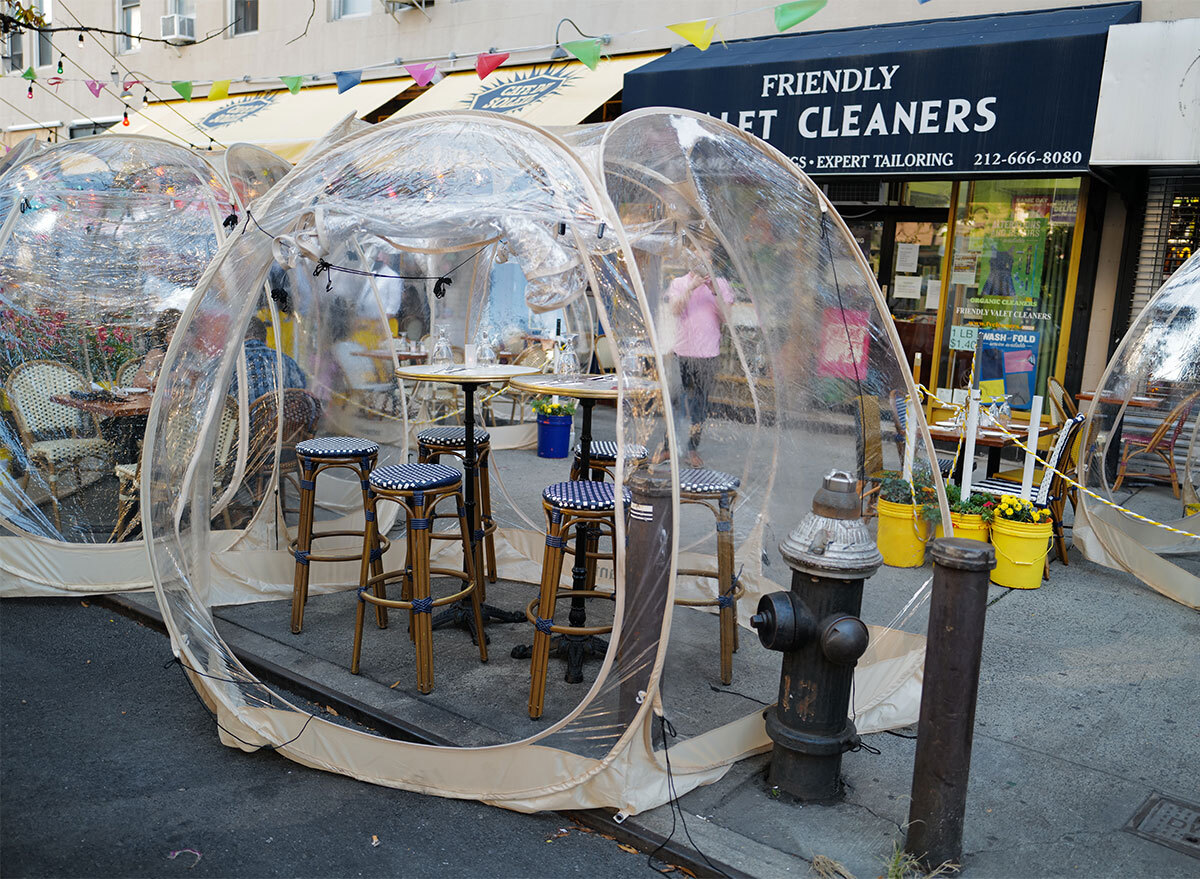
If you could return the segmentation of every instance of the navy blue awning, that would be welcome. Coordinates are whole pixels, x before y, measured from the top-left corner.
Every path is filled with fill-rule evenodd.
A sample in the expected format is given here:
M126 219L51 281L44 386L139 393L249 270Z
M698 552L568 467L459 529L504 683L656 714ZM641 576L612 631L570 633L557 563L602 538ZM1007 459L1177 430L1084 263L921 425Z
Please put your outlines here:
M1140 3L1130 2L1071 9L972 17L762 38L714 45L704 53L689 46L625 74L623 107L676 106L716 115L767 140L812 174L930 175L941 176L988 173L1039 175L1087 170L1108 27L1140 20Z

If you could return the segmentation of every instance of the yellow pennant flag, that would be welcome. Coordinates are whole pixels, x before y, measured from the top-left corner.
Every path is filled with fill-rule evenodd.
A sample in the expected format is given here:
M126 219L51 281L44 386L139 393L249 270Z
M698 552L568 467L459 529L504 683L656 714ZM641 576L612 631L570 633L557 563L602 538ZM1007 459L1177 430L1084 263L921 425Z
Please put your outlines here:
M707 50L711 44L716 26L707 20L702 20L675 24L667 26L669 30L677 34L702 51Z
M229 89L231 80L223 80L219 81L214 81L207 95L207 100L219 100L228 98Z

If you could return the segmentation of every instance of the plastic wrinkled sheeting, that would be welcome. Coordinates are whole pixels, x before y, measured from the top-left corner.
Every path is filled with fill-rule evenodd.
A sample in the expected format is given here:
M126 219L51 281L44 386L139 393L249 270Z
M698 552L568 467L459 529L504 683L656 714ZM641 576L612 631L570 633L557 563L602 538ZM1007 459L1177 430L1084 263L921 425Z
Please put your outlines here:
M253 203L290 172L292 165L288 161L261 147L245 143L234 143L224 152L223 159L225 176L239 203L246 208L252 208Z
M205 272L167 360L158 408L148 429L142 492L156 592L176 652L219 721L226 744L250 748L266 742L297 762L389 786L484 801L519 810L607 806L635 813L668 800L668 774L651 736L680 566L687 554L711 558L699 537L713 529L680 504L678 482L694 434L709 464L740 478L734 526L748 603L791 580L777 557L768 571L762 559L798 518L831 466L859 474L866 495L877 465L903 466L885 399L893 392L916 398L886 307L852 238L809 180L770 147L722 123L682 111L644 111L587 134L578 154L568 141L520 121L470 111L410 117L350 135L298 167L258 203L258 224L228 240ZM389 388L384 374L399 365L392 325L428 336L441 327L456 350L485 338L530 341L515 358L538 353L550 319L580 338L581 362L596 324L617 348L616 479L644 508L628 520L619 503L608 588L615 591L612 640L594 681L576 706L527 739L467 748L435 747L390 740L311 717L253 678L221 639L210 606L290 596L295 561L286 548L293 529L280 498L289 480L288 447L306 436L348 434L380 443L380 464L407 460L417 430L457 418L454 386L405 382ZM257 488L240 464L228 491L253 501L230 544L217 548L212 482L223 411L250 319L265 307L282 349L305 377L304 388L273 392L282 409L299 400L310 419L277 418ZM677 346L666 344L655 313L671 275L686 267L721 280L731 299L722 306L741 407L715 400L699 435L679 410L678 359ZM864 731L914 721L924 648L919 634L876 629L871 654L860 668L856 698ZM503 453L489 462L498 559L504 578L538 583L543 545L540 491ZM732 762L768 746L760 711L689 737L670 749L675 788L680 793L720 777ZM315 482L317 518L324 529L363 527L358 478L333 471ZM479 393L480 419L493 432L531 423L527 399L502 388ZM315 567L311 592L347 590L359 571L357 562ZM880 605L908 620L923 600L919 573ZM779 212L772 238L754 242L748 216L757 203ZM273 273L286 275L287 294L264 303L252 294ZM915 464L928 470L928 432L918 417ZM384 568L403 568L403 540L393 540ZM712 580L687 587L714 599ZM625 452L646 448L640 463L625 463Z
M1080 484L1124 508L1118 511L1080 491L1072 539L1089 559L1116 569L1128 571L1155 590L1189 607L1200 608L1200 460L1197 425L1200 417L1200 255L1193 255L1169 278L1136 318L1107 366L1084 422L1079 462ZM1153 453L1129 456L1127 481L1115 489L1119 459L1132 450L1125 442L1131 437L1145 447L1158 433L1162 453L1176 460L1180 496L1160 482L1171 477L1165 462ZM1144 487L1137 476L1148 471L1158 476L1160 486ZM1163 398L1154 409L1137 405L1147 394Z
M0 342L7 409L0 426L0 595L75 594L149 588L151 579L142 541L113 542L122 536L114 458L123 447L135 448L140 429L136 418L100 421L80 410L51 402L49 396L87 390L92 382L113 386L121 367L153 346L152 329L165 309L182 309L220 240L222 220L234 210L233 199L213 168L197 155L176 145L146 137L107 135L17 152L0 179Z

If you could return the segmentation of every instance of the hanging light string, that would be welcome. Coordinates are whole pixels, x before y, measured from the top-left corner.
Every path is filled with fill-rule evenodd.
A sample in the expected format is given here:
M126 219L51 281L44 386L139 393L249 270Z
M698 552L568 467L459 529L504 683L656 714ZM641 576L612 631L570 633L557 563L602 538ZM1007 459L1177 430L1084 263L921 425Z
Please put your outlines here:
M465 61L486 53L502 52L515 55L553 51L561 45L556 41L502 49L490 48L461 53L453 51L438 55L398 58L353 68L365 72L394 70L408 64L420 64ZM59 29L80 32L80 38L86 32L128 73L133 74L118 58L112 54L92 32L133 36L120 31L108 31L83 25L79 18L60 0L60 4L72 17L79 26ZM664 30L668 25L653 25L604 35L595 39L607 45L615 39L635 36ZM723 13L702 20L712 22L761 13L787 4L771 3L749 9ZM230 81L262 86L275 83L281 77L274 75L254 76L247 74L240 77L229 77ZM333 70L301 74L303 81L328 85L336 78ZM224 78L189 80L194 86L211 87L215 82L224 82ZM171 86L172 80L144 79L139 82L162 86ZM169 104L175 99L163 99L152 93L156 101ZM457 72L470 68L453 66L447 72ZM163 41L139 35L137 39L155 42ZM203 133L207 140L208 135L180 114L181 118ZM196 42L211 39L215 34ZM63 81L81 81L68 78Z
M145 82L158 82L151 80L140 80L139 82L156 101L163 103L182 120L202 135L210 144L216 144L222 148L227 149L226 145L218 141L177 110L172 103L163 100L146 86ZM92 38L103 51L132 78L136 75L94 35L89 33ZM202 148L167 128L152 118L147 117L154 125L173 137L183 140L194 149ZM68 15L78 24L83 24L78 17L66 4L63 0L59 0L59 4ZM97 79L84 71L92 80Z
M0 96L0 101L15 110L31 122L36 124L39 129L43 129L48 128L43 120L39 120L17 105Z

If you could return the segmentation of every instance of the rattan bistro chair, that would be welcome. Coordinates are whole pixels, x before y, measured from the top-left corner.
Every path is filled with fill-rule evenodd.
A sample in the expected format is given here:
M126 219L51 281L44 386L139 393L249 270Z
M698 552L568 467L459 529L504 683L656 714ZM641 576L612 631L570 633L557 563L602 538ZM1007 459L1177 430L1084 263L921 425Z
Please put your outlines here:
M133 357L122 363L118 368L115 374L115 382L118 387L128 387L130 382L142 364L144 357Z
M1151 433L1146 434L1124 429L1121 438L1121 456L1116 479L1112 490L1118 490L1126 476L1129 462L1138 455L1153 454L1161 458L1168 468L1170 481L1175 497L1180 498L1180 489L1175 458L1175 446L1200 393L1196 391L1190 394L1180 401ZM1152 474L1137 474L1141 477L1159 479L1163 477Z
M88 386L82 374L72 367L54 361L35 360L22 363L12 370L5 384L5 392L13 413L22 442L32 464L45 475L48 484L56 528L61 531L59 480L61 474L68 472L74 475L76 489L82 488L82 465L87 461L97 461L97 470L106 471L114 459L115 449L102 435L97 418L80 410L54 402L51 397L86 390ZM26 472L23 488L27 489L31 474Z

